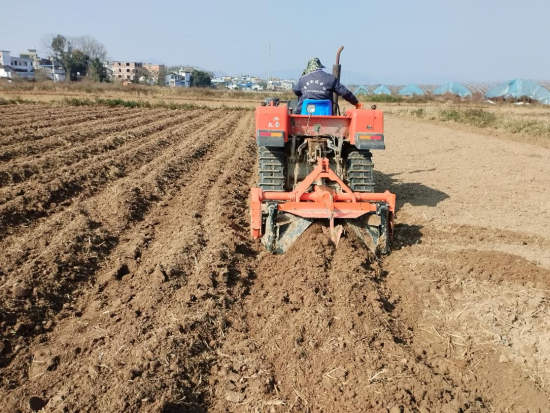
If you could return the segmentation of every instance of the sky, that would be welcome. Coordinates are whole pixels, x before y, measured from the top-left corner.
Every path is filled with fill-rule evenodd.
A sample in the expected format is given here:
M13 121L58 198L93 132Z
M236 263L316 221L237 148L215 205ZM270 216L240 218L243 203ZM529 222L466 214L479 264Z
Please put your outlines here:
M244 0L232 2L218 0L198 1L95 0L90 2L30 0L20 1L0 0L0 49L11 51L15 56L29 48L36 48L45 56L42 38L49 34L62 34L66 36L90 35L105 45L112 60L119 60L191 65L229 75L249 74L267 78L269 67L271 76L298 78L311 57L319 57L330 72L338 46L346 46L341 58L343 83L393 84L418 83L442 83L448 81L496 81L520 78L550 80L549 26L550 0L434 0L290 1Z

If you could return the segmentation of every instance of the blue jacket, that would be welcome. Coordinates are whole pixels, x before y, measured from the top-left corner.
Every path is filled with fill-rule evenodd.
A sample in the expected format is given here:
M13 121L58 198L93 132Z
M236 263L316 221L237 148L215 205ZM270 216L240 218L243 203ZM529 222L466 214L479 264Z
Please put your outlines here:
M300 114L304 99L325 100L333 101L333 91L351 104L356 105L358 101L351 91L350 91L337 80L336 77L319 69L307 75L301 77L297 83L293 87L293 91L299 98L298 106L295 113Z

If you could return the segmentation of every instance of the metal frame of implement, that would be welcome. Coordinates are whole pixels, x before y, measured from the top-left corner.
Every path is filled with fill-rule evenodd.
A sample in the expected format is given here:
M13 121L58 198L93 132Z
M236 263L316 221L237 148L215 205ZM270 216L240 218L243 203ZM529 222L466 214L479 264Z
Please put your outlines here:
M334 219L356 219L368 213L379 213L381 205L387 205L388 214L387 219L389 225L388 234L391 238L393 234L393 216L395 212L396 196L388 191L381 193L372 193L354 192L329 168L329 158L320 158L316 167L292 192L265 192L260 188L252 188L250 193L251 209L251 234L254 239L262 238L263 234L262 227L262 215L267 212L270 221L276 205L277 211L291 214L308 220L305 227L299 230L303 231L310 224L312 219L329 219L329 225L328 234L332 241L337 245L342 231L335 230ZM323 178L337 183L341 188L343 192L337 192L333 189L323 185L314 185L312 192L307 192L314 183ZM271 221L265 225L275 225Z

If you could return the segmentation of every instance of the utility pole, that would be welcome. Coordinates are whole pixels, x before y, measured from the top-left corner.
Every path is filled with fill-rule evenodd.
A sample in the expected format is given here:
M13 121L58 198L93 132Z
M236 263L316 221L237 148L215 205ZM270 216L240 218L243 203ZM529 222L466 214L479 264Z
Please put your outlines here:
M268 84L270 80L270 44L268 44Z
M52 65L52 79L55 84L56 82L55 71L55 67L54 58L52 55L51 59Z

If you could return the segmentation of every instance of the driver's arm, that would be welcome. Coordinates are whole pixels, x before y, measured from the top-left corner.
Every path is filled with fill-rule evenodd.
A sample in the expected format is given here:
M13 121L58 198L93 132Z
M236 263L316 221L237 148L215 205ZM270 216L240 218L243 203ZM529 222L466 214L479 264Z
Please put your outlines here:
M344 86L337 80L336 81L334 87L334 91L341 97L348 102L353 105L357 105L359 102L358 100L353 93Z

